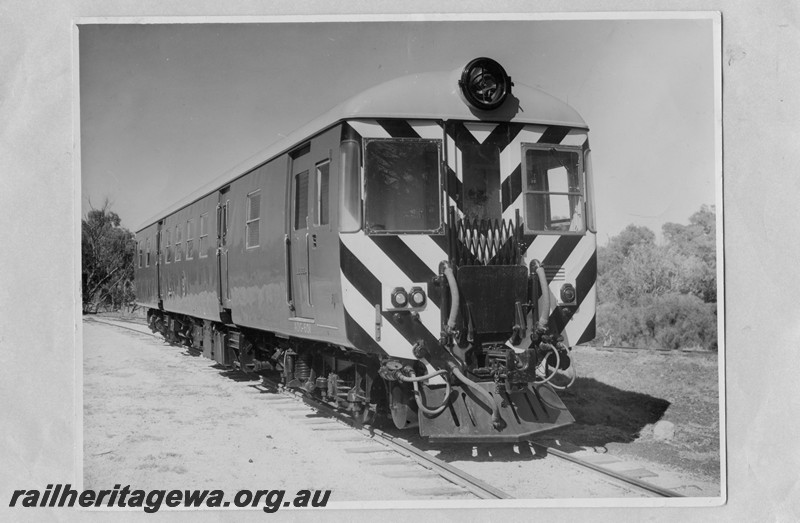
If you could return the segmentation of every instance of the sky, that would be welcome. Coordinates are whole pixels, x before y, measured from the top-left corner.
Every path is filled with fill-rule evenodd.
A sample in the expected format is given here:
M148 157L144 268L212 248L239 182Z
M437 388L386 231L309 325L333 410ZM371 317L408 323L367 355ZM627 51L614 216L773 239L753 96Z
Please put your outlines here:
M659 19L651 20L588 20L331 22L224 24L82 25L79 30L82 213L108 199L126 227L135 230L148 219L303 124L364 89L408 73L461 69L472 57L489 56L502 64L515 83L537 87L571 104L589 125L595 180L598 238L602 244L631 223L649 227L659 235L664 222L684 223L702 204L715 204L715 131L712 20Z

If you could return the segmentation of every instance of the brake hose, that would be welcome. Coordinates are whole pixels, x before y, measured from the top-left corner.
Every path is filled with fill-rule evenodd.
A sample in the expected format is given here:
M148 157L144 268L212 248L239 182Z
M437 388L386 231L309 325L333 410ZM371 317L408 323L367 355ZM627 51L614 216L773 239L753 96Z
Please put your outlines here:
M542 296L544 303L540 310L538 328L546 328L548 324L550 311L550 294L544 269L539 260L534 259L532 263L536 272L541 290Z
M539 381L534 380L534 384L541 384L548 383L556 374L560 364L560 356L557 349L552 345L543 343L542 345L547 345L550 349L556 356L556 362L554 367L554 371L548 376L546 375L547 369L547 361L549 357L550 353L547 354L542 361L544 365L544 373L546 377Z
M572 376L568 384L561 386L557 385L553 383L550 383L550 386L556 389L560 390L564 390L572 386L575 381L577 377L577 372L575 362L574 353L571 358L571 364L569 368L572 372L571 371ZM559 372L559 374L565 375L565 373Z
M459 292L453 270L449 262L445 261L443 263L444 270L443 271L448 283L450 289L451 301L450 313L447 324L447 328L449 332L452 332L455 327L458 313L459 303Z
M417 378L412 372L412 376L407 376L399 375L397 380L404 382L409 382L413 383L415 400L419 409L424 413L431 416L435 416L441 414L448 406L451 393L451 386L449 380L445 379L446 390L443 402L438 407L431 409L424 405L419 388L419 383L430 379L438 375L447 374L446 370L443 369Z

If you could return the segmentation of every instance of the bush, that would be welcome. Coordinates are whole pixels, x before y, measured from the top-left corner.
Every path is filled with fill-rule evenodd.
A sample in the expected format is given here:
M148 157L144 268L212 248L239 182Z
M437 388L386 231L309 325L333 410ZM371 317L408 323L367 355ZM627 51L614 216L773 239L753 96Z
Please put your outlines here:
M653 300L651 305L643 309L645 317L645 322L651 329L655 340L663 348L669 349L688 348L700 348L708 350L717 350L717 336L716 303L706 303L695 295L687 294L668 294Z
M635 245L629 249L625 257L602 274L601 285L602 299L619 303L634 303L645 302L652 296L662 295L670 292L678 286L678 281L681 270L679 261L674 257L670 256L666 248L651 244Z
M611 302L599 304L597 315L598 336L597 341L605 346L623 346L645 348L660 348L664 349L697 348L708 350L717 350L716 304L704 302L694 295L671 293L642 300L638 305Z
M697 347L709 350L717 350L716 305L716 273L715 210L713 206L704 206L689 218L689 225L667 223L662 226L665 243L660 244L655 241L655 234L646 227L631 225L609 240L608 246L598 248L597 313L597 337L595 343L607 346L627 346L671 349Z

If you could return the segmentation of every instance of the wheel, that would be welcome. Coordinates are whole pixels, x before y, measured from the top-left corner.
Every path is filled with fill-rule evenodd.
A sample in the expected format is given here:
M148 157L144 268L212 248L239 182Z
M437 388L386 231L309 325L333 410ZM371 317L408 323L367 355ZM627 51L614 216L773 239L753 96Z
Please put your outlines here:
M392 420L398 429L412 428L418 424L418 419L417 414L410 405L411 397L407 388L397 382L392 385L390 396L390 409Z

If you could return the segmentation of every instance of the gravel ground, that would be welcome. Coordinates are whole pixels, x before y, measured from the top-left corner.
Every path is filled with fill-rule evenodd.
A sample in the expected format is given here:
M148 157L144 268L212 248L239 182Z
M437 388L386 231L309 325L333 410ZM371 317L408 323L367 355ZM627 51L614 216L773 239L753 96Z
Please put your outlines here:
M320 419L303 403L263 391L259 381L216 367L214 363L144 334L139 334L89 320L84 322L84 475L86 488L107 488L122 481L134 488L217 488L232 492L241 489L332 489L331 502L352 500L467 499L473 497L412 463L387 465L385 459L393 457L382 445L358 434L335 421ZM556 459L540 459L527 445L433 446L428 451L518 498L607 498L644 497L640 493ZM677 470L669 460L652 460L647 450L647 424L629 426L628 441L617 448L610 437L602 450L615 456L609 467L629 470L645 466L657 476L643 478L665 487L682 489L689 495L716 495L718 484L713 477L699 477L691 471ZM592 428L580 407L584 384L566 398L582 424L564 435L563 448L592 456L598 448L569 447L566 439L586 432L596 434L618 429L612 424ZM589 365L583 357L583 373Z
M451 484L437 478L388 479L376 467L363 467L360 461L363 449L379 444L357 434L340 423L330 420L321 424L300 421L310 410L300 402L288 400L262 391L259 380L243 380L242 376L215 367L212 362L161 342L151 336L124 331L108 325L84 322L84 488L109 488L118 482L142 489L220 489L232 493L240 489L285 489L292 492L301 489L333 489L332 501L364 499L366 492L370 499L387 500L413 498L402 488L442 488ZM365 456L376 459L376 453L364 452Z
M702 487L694 490L696 495L718 496L720 485L720 434L717 353L578 347L574 351L579 368L579 377L574 386L560 394L566 405L576 418L576 424L547 436L624 459L645 462L650 468L676 472L692 478Z

